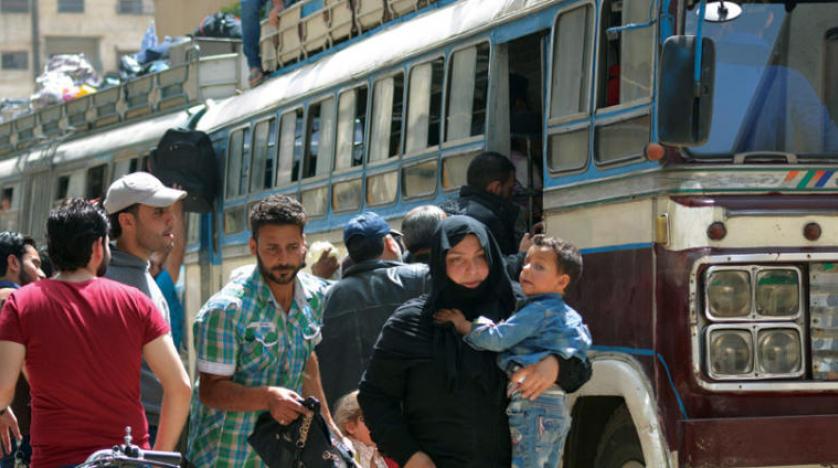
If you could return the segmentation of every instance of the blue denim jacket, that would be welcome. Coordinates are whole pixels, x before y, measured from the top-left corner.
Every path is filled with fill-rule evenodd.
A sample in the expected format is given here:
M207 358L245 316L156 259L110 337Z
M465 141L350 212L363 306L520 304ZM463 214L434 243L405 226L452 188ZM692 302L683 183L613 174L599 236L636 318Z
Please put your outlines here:
M484 317L479 317L474 321L472 331L463 338L471 346L477 349L499 352L498 364L505 371L510 371L514 364L524 366L535 364L548 355L554 354L566 359L576 357L586 361L586 353L592 342L590 333L579 314L565 303L560 294L544 294L528 298L508 320L496 324Z

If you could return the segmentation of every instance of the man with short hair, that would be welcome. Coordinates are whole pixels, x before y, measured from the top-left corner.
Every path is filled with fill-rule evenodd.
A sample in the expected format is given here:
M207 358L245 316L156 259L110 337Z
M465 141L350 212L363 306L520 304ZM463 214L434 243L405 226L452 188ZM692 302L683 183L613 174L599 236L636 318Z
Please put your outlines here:
M184 191L166 187L153 175L143 172L135 172L122 177L111 184L103 204L110 218L112 238L116 241L111 248L112 256L107 269L107 278L136 288L152 300L167 323L171 325L170 312L166 298L149 271L149 261L152 253L171 249L176 237L184 237L181 200L187 196ZM161 407L162 389L147 365L142 365L142 402L149 422L151 439L155 438Z
M304 229L307 218L300 202L283 195L273 195L256 203L250 210L251 237L248 246L258 262L251 272L238 274L206 303L198 313L193 326L199 380L198 390L193 397L189 433L188 458L196 467L252 467L265 465L247 441L261 412L268 411L281 425L289 424L307 411L301 404L301 398L312 396L324 402L318 362L314 349L321 339L322 303L328 282L300 271L305 266L306 244ZM336 435L340 433L334 425L327 406L322 404L322 414Z
M458 198L443 203L441 207L448 215L466 215L478 220L486 226L495 238L501 251L505 255L518 254L519 248L514 229L519 209L511 200L515 181L515 166L507 157L495 152L483 152L474 158L470 163L467 170L467 185L462 186Z
M419 296L429 288L427 265L407 265L401 262L402 251L393 235L401 236L391 229L387 222L375 213L366 212L351 219L344 229L343 238L353 265L344 272L342 278L328 291L324 303L323 322L323 340L317 347L326 398L331 407L341 397L356 389L370 358L374 344L384 324L395 309L408 300Z
M409 253L405 258L405 263L423 263L430 266L431 240L436 229L447 216L445 212L437 206L431 205L424 205L411 209L404 217L401 225L404 243Z
M189 381L168 334L168 326L151 301L135 289L101 277L107 268L109 257L107 216L102 210L81 199L71 199L61 207L50 211L47 226L49 255L59 271L56 279L46 279L21 288L10 295L0 313L0 409L12 400L16 382L24 365L31 385L32 413L33 466L63 466L80 464L94 451L121 443L127 425L131 427L134 443L149 448L147 425L140 399L140 362L144 357L163 386L163 401L155 450L173 450L187 416L190 391Z
M41 259L34 240L30 237L25 237L19 233L7 231L0 234L0 306L10 294L21 287L44 278L45 275L41 268ZM29 441L29 429L31 417L30 406L30 391L26 379L18 379L14 400L4 414L0 415L0 453L5 455L0 461L0 468L14 468L16 456L23 463L28 464L31 457L31 447Z

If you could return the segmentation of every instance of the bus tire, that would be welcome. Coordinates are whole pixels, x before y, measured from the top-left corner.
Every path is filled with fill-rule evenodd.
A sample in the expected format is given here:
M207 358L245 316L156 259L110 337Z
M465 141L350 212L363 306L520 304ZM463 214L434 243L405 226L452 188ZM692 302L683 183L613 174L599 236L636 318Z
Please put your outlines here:
M596 468L629 468L646 467L641 445L630 414L625 404L621 404L608 419L597 447L595 462Z

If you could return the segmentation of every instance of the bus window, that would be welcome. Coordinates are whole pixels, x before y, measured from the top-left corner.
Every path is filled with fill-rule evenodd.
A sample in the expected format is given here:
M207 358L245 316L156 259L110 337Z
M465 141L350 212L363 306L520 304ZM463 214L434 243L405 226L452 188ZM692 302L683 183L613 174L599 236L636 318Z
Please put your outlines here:
M257 123L254 129L254 136L251 167L250 192L259 192L273 187L274 163L276 132L276 119L273 118Z
M3 186L2 193L2 199L0 199L0 229L8 231L11 230L17 230L17 217L19 205L19 200L17 196L19 187L18 184Z
M587 117L589 113L589 90L590 56L593 40L592 27L593 7L589 5L582 5L559 14L556 22L554 34L550 114L551 124L556 120L563 122L576 119L584 119L581 127L577 122L572 129L563 128L557 131L550 131L547 148L548 152L548 163L551 171L568 171L580 169L585 166L588 159L589 137L589 129ZM583 38L582 48L578 43Z
M384 160L399 155L400 151L404 101L404 74L399 74L377 81L374 90L371 137L369 161L372 162Z
M367 177L367 205L382 205L391 203L396 200L398 185L398 172L394 171L390 172Z
M332 152L334 145L334 129L335 113L334 98L330 98L310 105L308 112L306 147L303 169L303 179L319 175L328 174L331 168Z
M95 199L104 198L106 187L106 175L107 165L102 165L96 166L87 170L86 178L85 197L90 200Z
M825 93L824 100L831 117L833 121L838 122L838 90L834 85L838 80L838 28L830 29L826 34L826 39L824 61L825 78L824 83L829 84L824 86Z
M362 183L361 178L342 182L337 182L333 184L332 202L333 210L336 212L353 211L359 209L361 205L362 189Z
M337 146L335 166L336 171L358 166L363 163L367 100L367 87L363 86L341 93L339 100Z
M302 135L303 113L302 109L296 109L283 114L280 123L279 146L279 161L277 171L276 186L281 187L298 179L298 172L299 160L302 154Z
M78 171L60 176L56 181L56 191L53 199L55 207L68 198L85 196L85 170L78 170Z
M591 26L593 10L592 5L584 5L562 13L557 19L554 34L552 82L550 119L588 113L589 91L590 53L592 45L592 30ZM582 42L580 47L580 37Z
M600 48L598 62L598 81L597 108L604 108L647 98L651 95L651 79L654 41L653 28L649 22L651 10L650 0L606 0L603 5L600 27ZM606 30L631 24L646 26L609 33Z
M440 129L442 106L442 92L444 76L444 60L440 58L433 61L414 66L410 73L409 91L407 115L407 129L405 154L440 144Z
M229 138L227 152L226 179L226 188L225 195L227 199L236 197L242 194L241 185L243 148L245 137L245 129L240 129L232 132Z
M301 202L305 210L307 217L312 218L322 216L326 214L328 207L328 186L323 186L308 190L306 190L301 192Z
M408 199L432 195L436 192L438 160L434 159L423 163L404 168L402 177L403 185L403 196Z
M200 243L201 231L200 229L201 225L201 214L197 213L188 213L186 218L187 230L186 241L187 245L191 245Z
M489 46L486 42L481 44L458 51L453 54L449 70L446 129L446 141L454 141L483 134L485 130L486 111L488 88Z

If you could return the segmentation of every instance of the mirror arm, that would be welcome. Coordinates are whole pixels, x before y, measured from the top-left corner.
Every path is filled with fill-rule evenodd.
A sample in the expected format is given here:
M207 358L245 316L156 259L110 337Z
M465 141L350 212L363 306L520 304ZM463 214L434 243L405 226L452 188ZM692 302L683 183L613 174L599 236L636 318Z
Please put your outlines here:
M693 76L694 84L694 93L695 97L701 97L701 76L702 54L703 32L703 25L705 20L706 6L707 0L701 0L698 15L698 19L696 39Z

